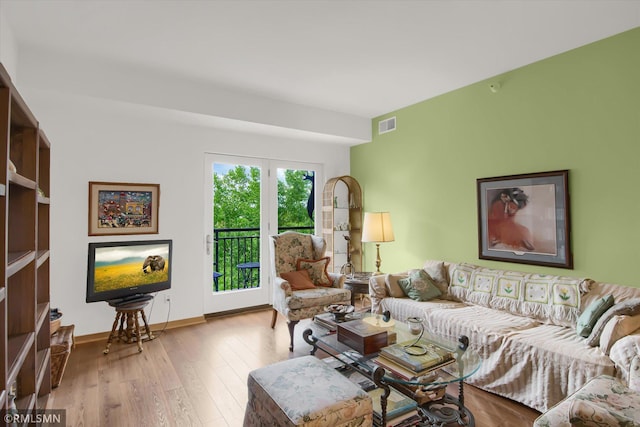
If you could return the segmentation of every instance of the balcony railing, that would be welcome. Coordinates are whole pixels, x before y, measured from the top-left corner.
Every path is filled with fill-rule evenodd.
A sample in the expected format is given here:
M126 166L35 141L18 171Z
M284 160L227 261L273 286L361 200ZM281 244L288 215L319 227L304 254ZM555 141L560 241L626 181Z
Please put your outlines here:
M260 286L260 241L259 228L219 228L214 230L213 288L214 292L249 288L255 288ZM278 227L278 233L291 230L306 233L313 233L314 226L306 227Z

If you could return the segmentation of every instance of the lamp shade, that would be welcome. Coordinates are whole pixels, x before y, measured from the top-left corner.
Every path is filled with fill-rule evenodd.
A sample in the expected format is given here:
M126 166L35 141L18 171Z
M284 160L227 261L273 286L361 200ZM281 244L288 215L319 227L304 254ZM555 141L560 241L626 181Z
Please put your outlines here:
M364 212L364 218L361 242L390 242L395 240L389 212Z

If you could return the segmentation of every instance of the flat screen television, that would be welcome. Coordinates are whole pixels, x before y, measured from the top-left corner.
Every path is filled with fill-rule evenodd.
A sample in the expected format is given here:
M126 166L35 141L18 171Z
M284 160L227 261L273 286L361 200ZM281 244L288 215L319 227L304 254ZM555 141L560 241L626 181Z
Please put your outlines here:
M89 243L87 279L86 302L107 301L111 303L125 302L150 298L150 293L171 289L172 240L148 240L142 241L103 242Z

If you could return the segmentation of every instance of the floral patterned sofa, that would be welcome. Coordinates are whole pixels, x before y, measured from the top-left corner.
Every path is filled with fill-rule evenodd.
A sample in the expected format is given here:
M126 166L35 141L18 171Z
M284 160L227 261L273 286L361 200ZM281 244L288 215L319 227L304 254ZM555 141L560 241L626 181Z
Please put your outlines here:
M572 395L559 403L535 420L534 427L569 427L574 426L581 427L594 426L625 427L640 426L640 356L635 356L632 360L630 373L626 386L624 380L605 375L598 376L594 378Z
M388 310L395 319L403 320L413 316L423 318L426 331L454 340L463 335L469 336L471 346L484 358L480 370L466 381L472 385L544 412L583 387L590 379L602 375L620 378L630 370L631 355L640 353L623 338L640 328L640 288L597 282L584 278L568 277L486 268L471 264L427 261L423 267L399 273L371 277L369 285L373 312L379 313ZM615 354L626 351L626 356L616 359ZM588 325L584 324L585 316L589 317Z

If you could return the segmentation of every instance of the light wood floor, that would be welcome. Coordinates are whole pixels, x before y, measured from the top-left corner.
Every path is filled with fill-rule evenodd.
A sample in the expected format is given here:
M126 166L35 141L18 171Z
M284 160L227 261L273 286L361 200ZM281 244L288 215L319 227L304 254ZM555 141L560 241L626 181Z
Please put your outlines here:
M254 312L210 319L204 324L168 330L154 340L144 343L144 352L138 353L136 345L114 342L108 355L103 355L104 341L77 345L72 351L60 386L53 391L48 404L49 408L66 409L67 426L241 426L247 397L246 380L250 370L278 361L307 354L310 347L302 340L302 332L309 321L301 321L296 327L295 353L288 352L288 335L286 321L280 316L274 330L270 329L271 310ZM465 401L475 417L477 427L509 427L530 426L539 413L524 406L469 386L465 386Z

